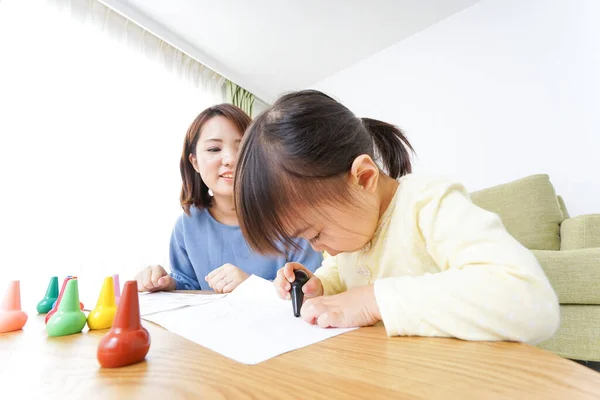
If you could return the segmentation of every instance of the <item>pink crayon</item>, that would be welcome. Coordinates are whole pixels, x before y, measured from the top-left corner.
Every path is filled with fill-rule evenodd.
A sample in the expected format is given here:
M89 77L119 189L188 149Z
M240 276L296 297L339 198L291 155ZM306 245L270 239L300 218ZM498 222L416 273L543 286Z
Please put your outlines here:
M120 296L120 289L119 278L119 274L114 274L113 277L114 289L115 297L115 301L117 305L119 304Z
M20 281L11 281L2 304L0 307L0 333L15 331L22 329L28 318L26 313L21 310L20 285Z

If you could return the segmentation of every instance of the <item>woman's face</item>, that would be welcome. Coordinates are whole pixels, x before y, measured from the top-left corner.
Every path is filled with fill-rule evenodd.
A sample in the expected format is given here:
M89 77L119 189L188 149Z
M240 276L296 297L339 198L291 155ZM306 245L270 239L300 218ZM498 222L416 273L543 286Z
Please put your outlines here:
M195 169L200 175L203 181L215 196L229 197L233 196L233 180L234 172L237 162L239 148L242 137L242 133L238 129L230 120L222 116L214 116L203 125L196 147L195 154L190 154L190 160Z

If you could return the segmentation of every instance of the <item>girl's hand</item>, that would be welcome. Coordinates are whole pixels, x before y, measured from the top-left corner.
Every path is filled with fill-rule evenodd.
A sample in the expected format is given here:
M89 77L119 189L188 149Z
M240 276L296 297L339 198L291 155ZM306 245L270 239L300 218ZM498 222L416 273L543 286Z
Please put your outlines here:
M286 263L284 267L278 270L276 278L274 281L274 285L277 293L282 299L291 299L290 294L291 284L295 279L294 270L302 270L309 276L309 280L303 285L302 289L305 298L310 298L324 295L323 294L323 289L322 284L319 278L301 264L294 262Z
M373 285L361 286L336 295L330 296L323 296L307 300L303 305L301 309L301 317L306 321L312 324L317 324L322 328L332 327L345 328L354 327L369 326L374 324L381 320L380 312L375 298Z
M138 287L138 291L145 292L168 291L176 289L176 282L166 271L161 265L147 267L141 271L136 275L136 279Z
M231 264L224 264L224 265L210 272L205 278L205 280L212 289L219 293L228 293L232 291L242 282L249 277L249 275L237 267Z

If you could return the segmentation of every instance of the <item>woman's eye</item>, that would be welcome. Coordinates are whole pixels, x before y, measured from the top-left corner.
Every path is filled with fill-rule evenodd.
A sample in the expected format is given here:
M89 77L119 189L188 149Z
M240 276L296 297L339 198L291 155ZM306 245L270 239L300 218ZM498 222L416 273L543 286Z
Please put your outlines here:
M312 245L313 244L320 238L320 233L319 233L311 239L309 239L309 241Z
M208 152L218 152L222 149L214 147L212 148L207 149Z

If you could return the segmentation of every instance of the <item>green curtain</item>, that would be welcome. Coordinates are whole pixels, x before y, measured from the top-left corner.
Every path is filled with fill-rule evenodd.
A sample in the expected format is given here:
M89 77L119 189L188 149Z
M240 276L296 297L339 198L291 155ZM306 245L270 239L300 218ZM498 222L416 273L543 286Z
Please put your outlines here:
M240 108L245 112L251 117L253 117L252 113L255 99L254 95L248 91L234 83L228 80L227 81L227 91L228 101L232 104Z

